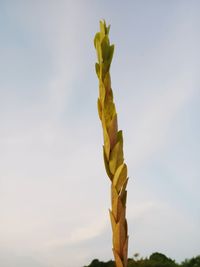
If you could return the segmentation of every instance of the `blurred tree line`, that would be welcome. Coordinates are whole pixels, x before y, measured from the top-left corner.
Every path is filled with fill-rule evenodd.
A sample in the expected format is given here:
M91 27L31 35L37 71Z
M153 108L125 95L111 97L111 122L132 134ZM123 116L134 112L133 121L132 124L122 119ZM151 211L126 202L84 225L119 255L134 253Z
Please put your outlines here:
M133 259L128 259L128 263L127 267L200 267L200 255L196 256L198 257L192 257L194 258L184 260L183 262L179 264L177 263L173 260L164 255L164 254L156 252L152 254L149 258L139 258L139 254L137 252L134 256ZM87 266L83 266L86 267L115 267L115 263L111 260L107 262L102 262L97 259L95 259Z

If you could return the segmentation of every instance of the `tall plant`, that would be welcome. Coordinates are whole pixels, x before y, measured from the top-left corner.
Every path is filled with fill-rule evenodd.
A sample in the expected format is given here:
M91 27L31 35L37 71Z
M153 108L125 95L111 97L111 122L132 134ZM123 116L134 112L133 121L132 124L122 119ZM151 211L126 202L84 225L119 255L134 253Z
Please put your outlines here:
M128 242L126 212L126 205L127 191L126 189L128 180L127 175L127 167L124 162L123 147L123 140L122 131L118 131L117 115L115 105L113 99L113 93L111 88L110 67L112 61L114 50L114 45L110 45L109 34L110 26L107 27L105 21L100 21L100 31L95 36L94 41L95 49L96 47L98 61L95 66L97 75L99 80L99 88L98 109L99 117L102 123L104 144L103 147L103 151L105 167L107 174L111 182L111 206L110 215L113 237L113 251L115 262L117 267L126 267L127 265Z

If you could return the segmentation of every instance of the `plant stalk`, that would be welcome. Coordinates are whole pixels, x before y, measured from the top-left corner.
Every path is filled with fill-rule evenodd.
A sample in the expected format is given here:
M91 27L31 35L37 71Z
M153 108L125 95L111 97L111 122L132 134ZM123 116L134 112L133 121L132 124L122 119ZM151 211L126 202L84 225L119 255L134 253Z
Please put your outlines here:
M126 215L126 207L127 191L126 189L128 180L127 173L127 167L124 162L123 147L123 139L122 130L118 131L118 125L116 109L113 99L113 93L111 88L110 67L112 61L114 50L114 45L110 45L109 34L110 26L107 27L105 21L100 21L100 31L95 34L94 43L97 54L98 61L95 66L97 75L99 80L98 114L102 125L104 145L103 146L103 153L106 172L111 182L111 210L109 210L112 229L113 254L115 259L116 267L127 267L128 241L128 234Z

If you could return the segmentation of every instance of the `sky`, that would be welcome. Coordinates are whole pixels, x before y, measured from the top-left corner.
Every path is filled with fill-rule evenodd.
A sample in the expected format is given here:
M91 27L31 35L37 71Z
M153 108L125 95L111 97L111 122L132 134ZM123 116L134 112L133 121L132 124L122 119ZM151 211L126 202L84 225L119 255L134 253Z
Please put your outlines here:
M111 69L112 85L118 116L118 125L123 131L125 160L128 166L129 181L128 186L127 215L129 230L129 258L138 253L144 258L157 251L163 253L179 262L198 255L200 250L200 141L200 80L198 71L200 67L200 32L199 1L169 0L133 1L59 0L28 0L0 0L0 7L0 257L1 267L81 267L88 264L95 258L106 261L112 259L111 229L108 211L110 207L110 182L105 173L102 155L102 131L97 112L98 82L95 72L96 53L93 44L94 35L99 29L99 20L104 19L111 25L110 36L111 43L115 43L115 51Z

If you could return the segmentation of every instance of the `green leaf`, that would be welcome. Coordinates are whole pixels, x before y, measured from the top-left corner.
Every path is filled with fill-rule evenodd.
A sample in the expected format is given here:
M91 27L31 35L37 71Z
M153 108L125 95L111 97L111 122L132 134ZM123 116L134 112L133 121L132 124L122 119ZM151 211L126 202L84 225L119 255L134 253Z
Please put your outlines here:
M110 74L111 73L107 72L103 81L104 83L104 87L105 85L106 91L112 90L111 89L111 81ZM113 97L112 92L110 92L112 96L111 97L111 98L113 102Z
M97 40L96 44L96 48L98 60L99 64L101 64L103 60L102 57L102 53L100 41L99 43Z
M110 68L110 61L108 60L104 60L102 67L102 79L104 80L105 77L108 72L109 72Z
M111 64L114 52L114 45L111 45L109 51L110 49L109 54L109 59L108 59L110 63Z
M104 37L106 33L106 26L105 21L100 21L100 31L101 37Z
M96 73L99 79L100 73L100 67L98 63L96 63L95 66Z
M110 48L108 36L106 35L103 39L101 43L102 54L103 60L104 61L105 61L109 58L110 54Z
M107 28L106 26L106 34L108 35L110 30L110 26L109 24Z
M100 43L100 33L98 33L100 32L96 33L94 40L94 45L97 50L97 42Z
M102 107L99 97L97 102L98 110L98 114L101 121L102 119Z
M106 89L102 81L100 79L99 88L99 97L102 104L103 105L105 99Z

